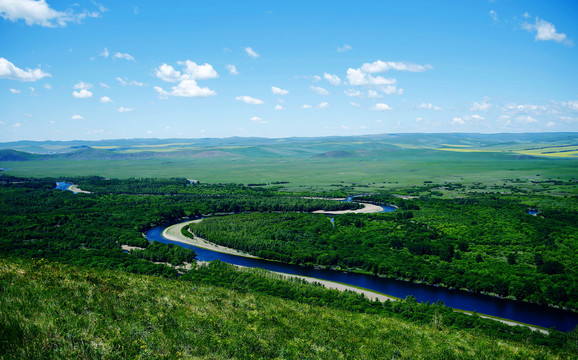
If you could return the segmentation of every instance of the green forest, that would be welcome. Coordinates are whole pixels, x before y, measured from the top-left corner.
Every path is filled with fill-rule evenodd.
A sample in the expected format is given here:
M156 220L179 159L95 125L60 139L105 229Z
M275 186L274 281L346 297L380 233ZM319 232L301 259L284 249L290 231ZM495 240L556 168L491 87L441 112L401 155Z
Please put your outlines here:
M578 271L576 255L578 251L578 215L573 208L576 200L563 198L553 201L534 196L497 196L493 194L476 194L464 198L444 199L427 197L409 200L393 199L389 196L367 196L368 201L397 203L398 210L393 213L336 215L331 223L329 217L319 214L296 213L280 214L241 214L233 216L209 218L189 226L192 233L215 243L248 252L259 257L308 266L324 266L342 270L360 270L376 274L485 293L574 309L578 308ZM540 216L528 215L528 202L540 206Z
M533 354L566 358L575 348L576 331L568 334L551 329L549 334L534 332L523 326L513 326L453 311L442 304L419 304L410 296L404 301L382 303L371 301L354 292L339 292L299 281L285 281L264 271L241 270L216 261L207 266L196 266L194 252L177 246L147 242L142 233L156 225L203 216L207 218L192 228L195 233L215 242L250 252L261 257L310 266L324 266L341 270L360 271L514 297L530 301L576 308L576 199L571 196L552 197L548 195L503 195L463 191L460 198L439 197L431 192L448 190L425 186L418 198L404 200L390 194L376 193L358 199L378 203L394 203L399 209L392 213L335 215L332 223L329 216L310 213L316 210L343 210L361 208L361 204L324 199L320 197L353 195L344 188L318 193L309 191L289 192L281 186L251 186L239 184L192 184L185 179L131 179L121 180L87 177L61 179L0 176L0 256L3 262L0 292L1 315L0 338L10 340L1 342L0 358L18 358L19 352L78 341L79 348L87 335L77 334L84 319L66 325L69 332L54 334L54 323L41 316L35 326L24 320L36 315L22 308L32 300L43 303L36 289L14 288L14 277L22 272L39 271L39 277L71 277L75 281L80 281L77 275L62 275L86 271L93 284L102 291L116 293L118 285L103 278L119 278L110 271L164 279L182 284L184 294L196 287L221 287L240 294L279 298L319 308L324 314L343 311L399 321L403 323L446 331L452 329L492 340L512 341ZM56 181L65 180L90 193L54 190ZM84 317L86 305L68 304L76 316ZM406 334L400 353L406 357L411 346ZM469 353L451 350L453 355L473 358L477 350ZM158 319L146 330L150 335L159 330ZM62 309L44 309L62 320ZM540 209L538 217L526 214L530 207ZM193 262L190 271L177 266ZM62 296L56 288L51 288L55 297ZM123 245L138 247L126 252ZM492 285L503 280L503 289ZM531 284L537 288L528 289L522 284ZM111 308L106 313L119 317ZM20 291L28 291L28 301ZM260 357L269 357L272 353L264 352ZM98 329L100 338L106 329Z

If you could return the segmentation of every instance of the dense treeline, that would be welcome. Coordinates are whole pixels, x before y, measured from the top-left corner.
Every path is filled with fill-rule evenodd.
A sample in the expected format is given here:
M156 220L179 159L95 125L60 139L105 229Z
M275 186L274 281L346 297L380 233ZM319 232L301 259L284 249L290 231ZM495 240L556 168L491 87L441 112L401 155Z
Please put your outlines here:
M311 214L245 214L221 218L210 218L189 227L196 235L218 244L239 249L264 258L309 266L321 265L344 269L360 269L377 274L467 289L475 292L496 294L543 304L558 305L574 309L578 308L578 263L575 255L578 251L578 220L576 212L546 206L539 216L527 215L528 206L515 199L503 198L492 195L478 195L474 197L448 200L427 198L407 200L373 196L373 200L393 200L399 207L395 213L365 215L361 214L334 216L334 227L326 216Z
M116 268L143 273L156 272L176 276L176 271L141 260L136 256L123 256L121 244L146 248L146 251L135 251L133 255L156 261L178 264L191 259L191 255L180 254L175 257L175 252L190 251L173 248L163 244L157 244L149 249L149 242L142 236L142 232L156 225L202 214L254 211L266 212L279 211L308 211L322 209L331 210L351 208L358 205L318 199L307 199L286 195L274 196L275 192L249 189L241 185L201 185L188 186L188 181L181 179L145 179L111 180L95 177L64 179L79 185L82 190L94 192L88 194L54 190L56 179L31 179L0 176L0 252L24 257L47 258L89 265L98 265L104 268Z

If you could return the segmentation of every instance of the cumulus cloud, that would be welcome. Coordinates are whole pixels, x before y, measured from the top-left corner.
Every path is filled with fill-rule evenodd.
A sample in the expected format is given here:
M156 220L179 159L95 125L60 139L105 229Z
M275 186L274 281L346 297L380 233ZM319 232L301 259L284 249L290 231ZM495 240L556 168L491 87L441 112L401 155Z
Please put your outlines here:
M379 94L376 90L368 90L367 95L368 98L378 98L383 97L383 96Z
M324 109L330 107L330 104L327 102L324 102L320 103L317 107L321 109Z
M329 91L321 87L313 86L308 87L314 92L320 95L329 95Z
M328 81L331 85L335 86L339 86L341 83L342 82L340 78L336 75L332 74L324 73L324 79Z
M346 52L352 50L352 47L350 45L346 44L345 43L342 47L338 47L337 50L337 52Z
M72 95L76 98L89 98L93 96L93 93L90 91L86 89L82 89L78 91L73 91Z
M434 104L428 103L422 103L416 107L419 109L423 109L432 110L441 111L442 109L441 107L433 105Z
M278 110L284 110L284 107L282 105L278 104L274 107L274 110L280 111Z
M452 121L452 124L455 125L465 125L465 122L463 118L458 117L454 117Z
M547 123L546 126L547 127L552 127L558 125L554 122L551 121Z
M113 58L116 59L122 59L130 61L134 61L135 60L134 57L127 53L122 53L118 52L114 54Z
M240 74L237 69L235 65L231 64L228 64L224 67L228 70L229 74L234 75L238 75Z
M109 52L107 48L104 48L103 52L99 54L105 58L108 58L109 54Z
M257 58L261 56L250 47L246 47L244 50L248 56L252 57L253 58Z
M160 98L165 99L169 96L184 97L205 97L212 96L216 95L216 92L206 87L203 88L199 86L195 80L183 80L176 86L172 87L171 91L167 91L162 88L158 86L155 86L154 89L158 93Z
M305 104L301 106L301 109L311 109L312 107L312 106L308 104Z
M179 65L184 66L182 71L175 70L171 65L163 64L155 69L155 75L160 79L167 82L178 82L186 80L202 80L206 79L217 78L218 74L212 66L207 63L201 65L189 60L182 62L178 62Z
M362 65L361 70L366 73L376 73L385 72L391 70L403 71L416 72L421 72L433 69L432 65L421 65L403 62L386 62L379 60L372 63L366 63Z
M30 82L34 82L39 80L45 77L51 77L51 75L45 72L38 68L36 69L28 69L24 70L17 67L11 62L4 58L0 58L0 78L5 78L13 80L23 81Z
M360 97L364 94L360 91L355 89L347 89L349 90L345 90L344 93L346 96L353 97Z
M397 83L396 79L386 78L379 76L372 76L360 69L349 68L347 71L347 77L348 81L351 86L374 85L392 85Z
M494 106L487 101L490 100L486 97L480 102L474 102L472 105L470 109L470 111L487 111L489 110Z
M134 108L126 107L122 107L122 106L117 109L118 112L130 112L134 111Z
M5 19L15 22L19 20L24 20L26 24L30 26L37 25L45 27L62 27L71 22L79 22L88 17L93 18L99 17L104 12L108 10L103 6L94 2L93 3L99 10L84 10L80 13L76 13L71 10L63 11L58 11L51 8L46 2L46 0L0 0L0 15Z
M89 83L85 83L82 81L81 81L76 84L75 84L73 88L77 90L81 90L83 89L87 90L93 88L93 85Z
M272 86L271 89L272 93L278 95L285 95L289 94L289 91L284 89L279 88L274 86Z
M530 32L535 33L535 37L534 37L536 41L554 41L559 43L563 43L570 46L573 45L572 41L567 38L566 34L557 32L556 28L553 24L546 21L537 17L536 16L535 23L523 23L522 28Z
M236 97L236 100L244 102L248 104L257 105L264 104L263 100L255 98L248 96L240 96Z
M71 118L73 120L80 120L84 119L83 116L79 115L72 115Z
M350 102L350 105L354 107L359 107L362 106L358 103L354 102Z
M547 112L551 109L546 105L529 104L525 104L509 103L502 108L502 112L511 113L528 113L539 114Z
M111 98L107 96L103 96L98 100L102 103L111 103L113 102Z
M371 109L371 110L378 111L389 111L394 109L388 105L384 103L376 103Z
M14 89L10 88L9 91L13 94L20 94L21 92L21 90Z

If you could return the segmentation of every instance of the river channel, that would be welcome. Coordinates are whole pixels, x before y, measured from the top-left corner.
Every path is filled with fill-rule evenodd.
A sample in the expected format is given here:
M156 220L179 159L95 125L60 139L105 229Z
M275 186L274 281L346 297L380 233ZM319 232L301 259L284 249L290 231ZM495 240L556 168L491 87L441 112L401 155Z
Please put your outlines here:
M413 296L420 302L436 303L439 299L448 307L470 311L548 328L554 327L558 330L568 332L574 329L578 324L578 314L554 308L467 292L438 287L369 275L311 268L260 259L250 258L217 252L170 240L162 236L163 230L173 224L166 224L151 229L145 233L147 240L173 244L187 248L192 249L198 254L197 259L201 261L209 261L218 260L239 266L263 268L271 271L304 276L342 283L368 289L399 298L405 298L409 295Z

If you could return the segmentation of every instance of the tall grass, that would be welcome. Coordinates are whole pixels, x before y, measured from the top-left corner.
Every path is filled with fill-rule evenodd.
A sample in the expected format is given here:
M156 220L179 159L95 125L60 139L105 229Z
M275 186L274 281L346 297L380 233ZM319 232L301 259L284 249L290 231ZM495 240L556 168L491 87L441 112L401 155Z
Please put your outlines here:
M571 358L571 351L554 354L551 350L508 341L492 339L475 333L447 329L433 318L431 326L422 326L381 316L362 314L323 307L311 306L274 297L240 293L219 287L196 286L188 282L115 272L91 270L37 260L0 259L0 358L5 359L295 359L476 359L484 358L537 359Z

